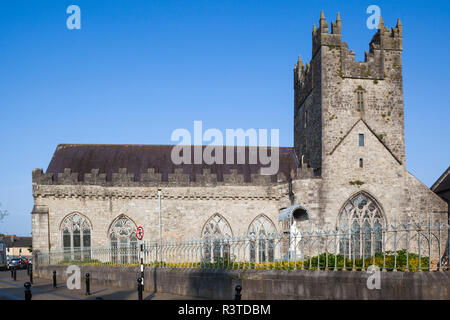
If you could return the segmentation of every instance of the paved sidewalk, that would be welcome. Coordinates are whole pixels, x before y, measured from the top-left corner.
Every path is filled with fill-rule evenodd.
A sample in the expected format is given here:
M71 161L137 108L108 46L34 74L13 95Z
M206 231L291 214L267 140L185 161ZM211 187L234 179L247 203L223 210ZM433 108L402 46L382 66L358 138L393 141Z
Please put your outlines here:
M95 285L91 283L90 296L85 296L84 278L82 281L80 290L69 290L65 283L59 282L56 289L52 287L52 279L33 278L33 284L31 288L32 296L32 300L95 300L98 296L105 300L137 300L138 296L137 289L133 290L120 288L109 288ZM26 270L17 270L16 281L11 278L11 271L0 271L0 300L24 300L24 283L30 280ZM144 300L199 300L195 297L180 296L161 293L154 293L144 291L143 296Z

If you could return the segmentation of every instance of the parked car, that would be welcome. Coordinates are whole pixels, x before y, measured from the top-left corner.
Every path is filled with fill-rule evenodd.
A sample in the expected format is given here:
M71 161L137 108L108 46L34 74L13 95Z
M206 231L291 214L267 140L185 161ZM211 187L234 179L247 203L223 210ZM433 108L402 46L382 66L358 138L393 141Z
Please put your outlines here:
M22 258L12 258L14 259L10 259L8 263L8 269L14 268L21 269L25 268L27 266Z
M29 259L25 258L21 257L21 267L25 269L27 268L28 260Z
M27 269L28 262L28 258L23 258L22 256L21 261L22 259L22 263L25 269L26 267Z

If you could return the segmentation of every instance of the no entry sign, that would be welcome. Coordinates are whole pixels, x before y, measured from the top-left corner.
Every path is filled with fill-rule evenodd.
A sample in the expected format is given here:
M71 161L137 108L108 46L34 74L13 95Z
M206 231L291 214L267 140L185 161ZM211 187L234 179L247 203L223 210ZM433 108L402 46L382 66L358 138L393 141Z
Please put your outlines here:
M142 240L144 235L144 231L142 227L143 226L139 226L136 231L136 235L138 240Z

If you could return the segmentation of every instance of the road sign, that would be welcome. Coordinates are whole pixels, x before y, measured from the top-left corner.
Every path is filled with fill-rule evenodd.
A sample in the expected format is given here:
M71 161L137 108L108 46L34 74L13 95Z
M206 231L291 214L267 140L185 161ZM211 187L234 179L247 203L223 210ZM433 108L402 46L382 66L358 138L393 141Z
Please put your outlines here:
M136 231L136 236L137 238L140 242L140 255L141 273L141 281L140 285L142 289L143 291L144 289L144 264L143 266L144 251L143 253L144 244L142 240L144 236L144 231L142 226L139 226Z
M138 240L142 240L144 235L144 231L142 227L143 226L139 226L137 229L136 234Z

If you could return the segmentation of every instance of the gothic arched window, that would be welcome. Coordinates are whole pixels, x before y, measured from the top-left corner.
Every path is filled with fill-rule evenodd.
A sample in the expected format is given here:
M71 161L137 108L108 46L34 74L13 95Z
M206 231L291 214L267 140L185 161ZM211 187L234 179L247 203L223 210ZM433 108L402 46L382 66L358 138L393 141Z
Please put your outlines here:
M345 255L350 258L354 257L358 258L363 256L368 257L382 251L382 229L385 224L381 210L374 199L365 193L361 192L351 198L344 206L339 217L339 231L341 235L340 240L340 253Z
M124 216L119 216L112 224L109 231L109 236L112 255L112 262L124 264L133 263L138 263L138 246L136 234L136 226L133 221L128 218Z
M62 241L64 253L64 260L71 260L90 259L91 253L91 225L87 218L80 214L76 213L72 213L64 218L61 224Z
M209 262L213 259L214 262L217 262L221 258L230 258L230 242L232 237L232 233L231 228L228 222L219 214L215 214L207 221L203 229L202 234L203 246L204 260Z
M261 215L256 218L253 221L250 225L248 231L249 240L250 258L250 262L270 262L274 260L274 248L276 231L275 227L273 223L266 215Z

